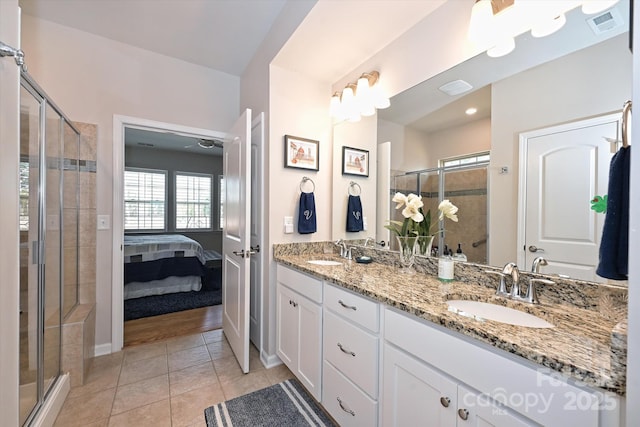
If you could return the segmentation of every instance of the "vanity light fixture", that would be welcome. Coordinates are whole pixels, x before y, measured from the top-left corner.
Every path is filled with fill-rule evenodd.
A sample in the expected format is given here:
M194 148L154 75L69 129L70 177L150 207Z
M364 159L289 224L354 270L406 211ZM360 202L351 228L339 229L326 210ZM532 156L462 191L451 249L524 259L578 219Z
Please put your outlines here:
M339 121L348 120L346 121L356 122L360 120L362 116L369 116L374 115L377 109L383 109L390 106L390 99L383 94L382 89L379 83L379 72L375 71L362 74L356 83L350 83L346 85L342 92L335 92L331 98L330 107L330 115Z
M553 1L527 0L477 0L472 8L468 31L468 38L475 44L486 50L488 55L492 57L498 57L510 53L515 47L515 37L530 30L532 37L542 37L552 34L562 28L566 22L565 13L581 5L584 14L596 14L614 6L620 0L575 0Z

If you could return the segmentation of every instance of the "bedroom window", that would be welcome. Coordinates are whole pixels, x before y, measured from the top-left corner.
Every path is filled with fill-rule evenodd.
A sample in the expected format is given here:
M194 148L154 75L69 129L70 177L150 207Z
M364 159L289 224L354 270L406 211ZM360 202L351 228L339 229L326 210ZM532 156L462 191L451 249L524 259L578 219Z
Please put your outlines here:
M124 230L165 230L166 206L166 181L167 171L133 168L127 168L125 171L124 182Z
M212 182L213 180L212 175L196 174L178 172L175 177L176 223L176 229L182 230L189 229L211 229Z

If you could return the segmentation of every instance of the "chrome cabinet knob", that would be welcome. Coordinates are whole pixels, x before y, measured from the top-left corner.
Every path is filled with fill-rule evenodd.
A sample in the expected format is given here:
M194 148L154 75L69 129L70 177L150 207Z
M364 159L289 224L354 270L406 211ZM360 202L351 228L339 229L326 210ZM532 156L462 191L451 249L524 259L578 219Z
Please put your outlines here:
M458 415L461 419L466 421L467 420L469 416L469 411L466 409L462 408L458 410Z
M440 398L440 402L442 406L446 408L449 407L451 401L450 400L448 397L444 397L444 396Z

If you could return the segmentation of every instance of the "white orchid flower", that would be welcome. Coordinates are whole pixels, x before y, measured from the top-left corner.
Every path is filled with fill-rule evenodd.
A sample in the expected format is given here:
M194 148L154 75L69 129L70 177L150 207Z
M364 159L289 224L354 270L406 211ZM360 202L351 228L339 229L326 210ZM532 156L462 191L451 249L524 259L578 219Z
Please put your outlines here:
M406 218L411 218L414 222L418 223L422 221L423 221L424 217L422 213L420 213L419 208L420 207L416 207L416 204L407 204L405 208L404 210L403 208L402 215Z
M407 205L410 205L416 209L418 209L424 206L424 204L422 201L422 197L412 193L407 196Z
M443 220L445 216L455 222L459 222L456 214L459 208L454 205L447 199L445 199L439 204L438 208L440 212L439 219Z
M399 192L398 192L393 196L392 201L393 202L397 203L396 208L397 209L399 209L408 202L408 197L403 194Z

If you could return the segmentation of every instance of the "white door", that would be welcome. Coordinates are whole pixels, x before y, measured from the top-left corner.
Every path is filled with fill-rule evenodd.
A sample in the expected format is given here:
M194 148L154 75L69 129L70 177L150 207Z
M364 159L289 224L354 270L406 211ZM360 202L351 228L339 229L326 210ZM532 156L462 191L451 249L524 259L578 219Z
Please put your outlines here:
M612 145L607 139L618 140L620 115L616 114L571 123L527 133L521 135L520 186L520 199L518 264L523 268L530 269L535 258L542 255L547 261L548 265L541 268L539 272L547 274L563 274L574 278L593 281L604 281L595 274L599 256L599 247L605 215L591 210L591 200L597 195L604 196L607 192L609 164L612 156Z
M263 251L264 244L262 240L263 214L263 206L262 199L264 192L263 165L264 130L264 113L259 113L252 123L251 135L251 221L250 242L251 250L257 253L250 257L250 339L258 349L262 348L260 339L262 303Z
M251 122L251 110L247 109L240 117L230 132L232 140L224 142L223 155L223 171L225 179L224 205L225 209L225 221L223 233L223 285L222 289L223 317L223 331L244 373L249 372L249 320L250 272L249 268L250 250L250 228L251 218L250 214L251 192L250 166Z

